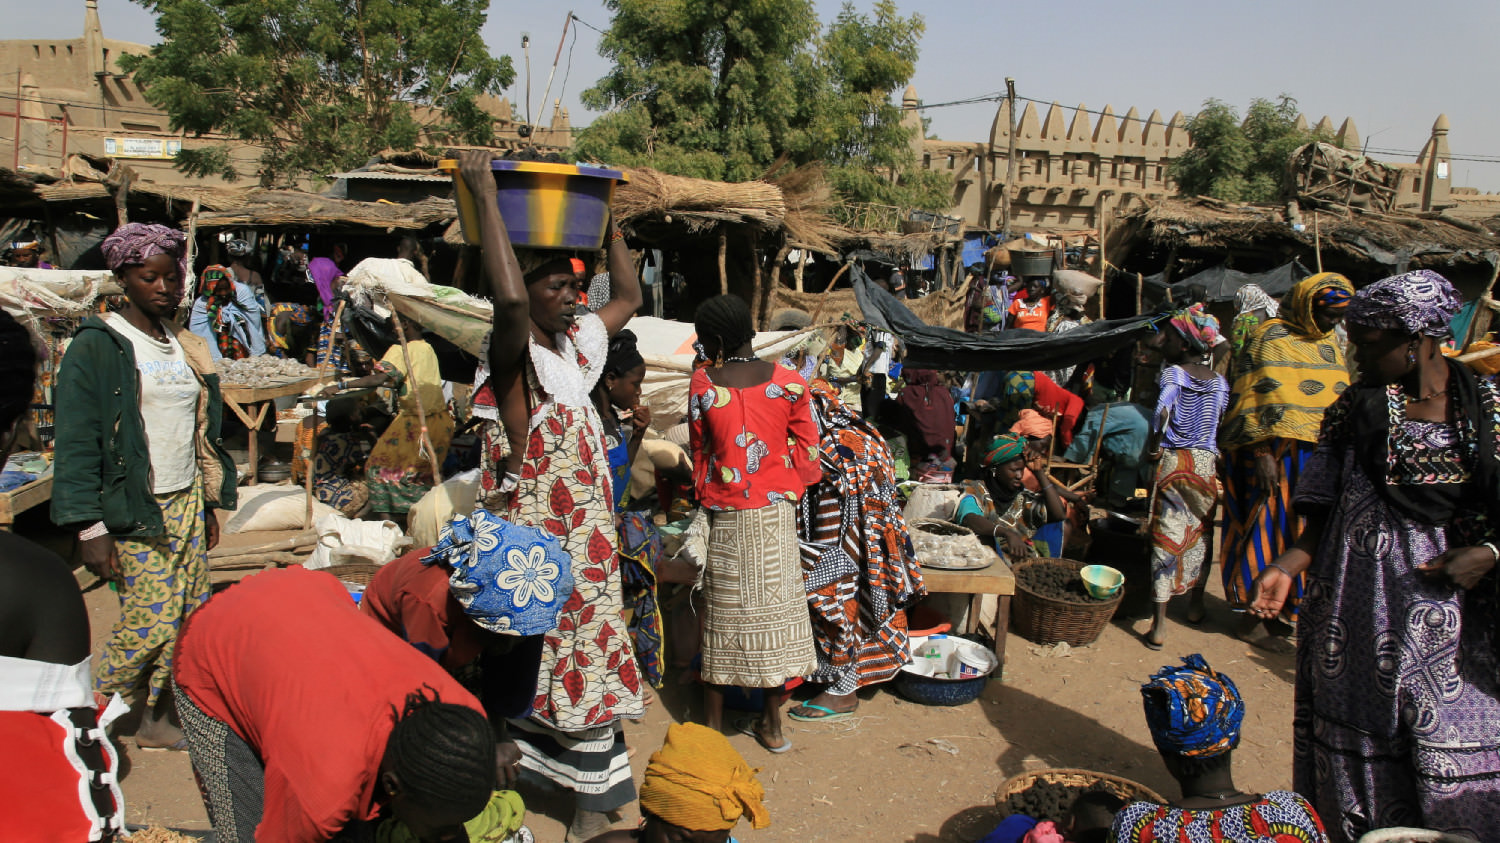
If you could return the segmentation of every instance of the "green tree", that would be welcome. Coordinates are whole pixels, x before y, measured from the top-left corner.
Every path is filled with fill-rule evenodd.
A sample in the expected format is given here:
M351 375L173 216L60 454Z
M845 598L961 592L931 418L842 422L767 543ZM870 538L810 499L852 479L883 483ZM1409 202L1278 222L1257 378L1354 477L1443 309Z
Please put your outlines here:
M1186 122L1193 143L1186 153L1171 162L1168 172L1184 194L1210 196L1227 201L1256 202L1275 201L1281 197L1283 178L1289 157L1299 147L1314 140L1328 141L1332 138L1297 128L1296 123L1298 109L1296 100L1286 93L1273 100L1261 98L1253 99L1243 121L1234 107L1218 99L1207 99L1200 111Z
M797 165L821 160L828 165L831 182L843 198L933 209L947 206L951 188L940 174L918 170L910 129L901 125L901 111L891 100L912 76L924 25L920 16L902 18L892 0L877 3L872 19L846 4L826 32L821 31L811 0L609 0L614 17L599 51L615 63L610 73L582 95L585 105L606 112L580 134L575 151L579 158L655 168L679 175L736 182L760 177L780 158Z
M173 128L195 135L218 133L263 147L258 169L262 183L271 184L359 165L383 148L414 149L422 139L488 143L494 138L491 117L476 103L482 93L501 93L514 77L509 57L491 57L480 35L489 0L144 0L137 0L155 13L162 41L146 55L122 57L122 63L145 87L148 100L167 111ZM176 166L188 174L240 177L225 145L180 152Z
M796 120L810 68L802 49L819 27L811 3L806 0L668 0L609 0L614 19L600 46L600 53L615 63L610 73L581 95L585 105L597 110L609 110L579 135L576 151L579 157L625 165L650 166L678 175L739 182L761 176L779 154L807 147Z

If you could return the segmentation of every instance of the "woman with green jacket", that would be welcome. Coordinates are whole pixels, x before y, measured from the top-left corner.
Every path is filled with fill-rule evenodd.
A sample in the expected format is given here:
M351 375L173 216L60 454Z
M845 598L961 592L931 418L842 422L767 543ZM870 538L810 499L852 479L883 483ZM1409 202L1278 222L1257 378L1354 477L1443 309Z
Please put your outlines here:
M83 563L119 591L122 610L95 668L96 692L129 695L146 686L146 709L135 739L140 747L185 749L180 729L168 721L171 661L177 633L187 615L209 596L207 553L218 542L218 523L208 510L235 506L236 472L219 439L221 400L217 376L206 342L170 321L183 297L185 238L182 233L160 225L128 224L107 237L101 247L124 292L127 303L119 312L86 319L71 343L59 368L55 397L57 409L53 520L76 531Z

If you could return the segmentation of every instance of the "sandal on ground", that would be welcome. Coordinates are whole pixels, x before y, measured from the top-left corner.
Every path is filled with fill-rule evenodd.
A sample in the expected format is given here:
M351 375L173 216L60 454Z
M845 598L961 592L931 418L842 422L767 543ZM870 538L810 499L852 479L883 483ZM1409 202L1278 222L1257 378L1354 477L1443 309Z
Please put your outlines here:
M734 728L738 733L751 736L766 750L774 754L781 754L788 751L793 747L790 738L783 737L783 743L779 746L771 746L756 727L759 721L757 717L751 716L738 719L734 723Z
M826 707L808 702L805 702L787 711L786 717L801 722L834 722L851 718L857 709L843 712L836 711ZM799 709L810 710L822 713L811 715L798 713Z

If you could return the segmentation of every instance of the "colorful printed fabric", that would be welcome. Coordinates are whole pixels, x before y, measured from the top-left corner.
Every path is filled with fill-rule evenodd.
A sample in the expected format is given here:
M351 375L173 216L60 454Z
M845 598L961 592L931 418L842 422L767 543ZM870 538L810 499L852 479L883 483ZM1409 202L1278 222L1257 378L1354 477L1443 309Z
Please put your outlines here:
M1422 269L1386 278L1364 288L1356 294L1346 314L1346 321L1352 325L1399 331L1407 334L1432 336L1440 338L1448 336L1450 324L1463 304L1454 287L1441 275L1431 270Z
M442 394L442 380L436 356L428 342L418 340L408 343L411 370L407 370L407 357L399 343L391 346L377 368L389 376L398 395L399 413L382 434L369 455L366 470L370 504L373 511L403 516L434 486L433 462L424 451L422 435L425 431L433 449L436 464L442 466L454 431L454 422ZM418 395L426 417L418 415Z
M1305 519L1295 513L1291 505L1292 497L1315 446L1311 443L1277 438L1265 444L1278 468L1281 481L1275 489L1263 489L1257 469L1253 449L1244 448L1229 452L1226 463L1224 534L1222 545L1221 572L1226 601L1235 609L1248 608L1255 578L1296 541L1305 525ZM1298 576L1281 614L1283 620L1291 622L1296 616L1304 590L1305 576Z
M1239 843L1327 843L1329 837L1318 815L1302 796L1288 791L1269 791L1255 802L1214 810L1186 810L1148 802L1130 802L1117 814L1107 839L1112 843L1219 843L1224 840Z
M819 666L811 681L831 684L827 692L841 696L890 679L910 660L905 609L927 594L896 491L895 467L890 449L871 423L842 404L830 387L814 384L812 408L814 421L821 433L820 450L825 479L811 488L798 507L802 566Z
M553 631L545 635L533 718L551 731L574 733L610 727L619 719L642 717L641 684L629 636L622 618L621 585L612 510L613 498L600 421L589 397L607 351L607 337L596 315L581 317L569 331L572 361L552 356L554 365L571 367L581 380L576 404L566 403L543 388L542 376L552 380L556 373L538 374L535 354L526 357L526 384L534 410L516 494L511 497L511 522L539 526L558 537L572 560L575 589ZM573 787L576 782L540 762L537 770L563 786ZM608 745L590 740L602 752L610 751ZM553 733L551 743L568 739Z
M158 536L115 540L117 557L124 583L120 590L121 611L95 669L95 691L106 696L118 693L128 697L143 683L148 687L147 707L154 706L159 696L169 685L177 635L184 619L208 598L210 591L207 557L204 500L200 481L185 490L156 496L164 518L164 533Z
M1145 717L1155 745L1162 754L1194 758L1211 758L1230 752L1239 742L1244 704L1235 684L1227 675L1213 670L1199 653L1183 657L1181 666L1165 666L1141 686Z
M1199 355L1207 354L1214 345L1221 340L1218 320L1207 313L1203 304L1196 304L1191 307L1173 312L1168 318L1171 326L1179 332L1185 340L1189 351Z
M1500 668L1495 649L1500 610L1492 583L1464 591L1445 578L1427 577L1416 568L1453 548L1475 544L1492 536L1487 522L1461 510L1446 527L1409 517L1382 495L1365 469L1352 437L1329 436L1320 442L1297 487L1296 505L1329 512L1323 540L1307 574L1307 591L1298 620L1298 648L1293 730L1293 783L1321 812L1335 841L1354 841L1374 829L1392 826L1417 827L1480 839L1491 839L1500 825ZM1401 419L1391 438L1409 445L1414 463L1391 474L1414 479L1421 464L1449 464L1474 452L1452 424ZM1500 425L1494 388L1482 382L1488 425ZM1447 460L1435 458L1440 451L1460 452Z
M711 510L752 509L784 501L797 501L807 486L822 478L817 460L818 436L810 416L807 384L794 371L775 365L769 382L744 389L717 386L704 368L697 370L691 378L689 405L690 452L693 459L695 489L702 504Z
M1221 440L1233 447L1248 446L1273 438L1286 438L1316 443L1324 411L1348 386L1349 378L1344 353L1333 331L1320 332L1313 318L1314 296L1330 286L1352 291L1346 278L1329 272L1307 278L1293 288L1279 318L1267 320L1251 335L1232 371L1233 397Z
M1166 603L1173 596L1185 594L1199 578L1207 551L1207 535L1217 500L1217 453L1202 449L1170 449L1164 451L1157 469L1155 483L1156 509L1151 523L1153 594L1156 603Z
M631 614L627 627L635 646L636 656L644 678L653 687L660 688L663 683L663 625L658 601L656 568L663 555L661 536L653 524L641 513L622 513L619 531L619 556L621 564L624 601Z
M450 590L472 622L489 631L514 636L540 635L555 628L560 608L574 592L571 559L564 553L556 537L537 527L513 524L481 507L468 516L456 515L441 529L439 541L423 559L424 564L444 563L450 570Z
M294 349L294 339L289 329L310 326L318 320L317 310L314 306L281 302L272 305L268 314L267 323L268 347L273 355L284 358L290 356Z
M234 285L230 271L223 266L216 265L205 268L201 276L201 287L214 339L222 356L227 359L244 359L250 355L248 347L236 335L234 318L224 309L235 304Z
M356 517L364 508L369 498L368 486L363 477L365 454L359 438L351 433L334 432L320 419L317 430L317 451L313 460L315 467L313 490L315 499L338 510L347 517ZM307 461L303 456L312 446L313 428L305 423L298 427L292 462L293 482L300 484L306 476Z
M1032 555L1055 556L1051 551L1050 543L1041 547L1035 546L1035 540L1043 528L1047 526L1048 510L1044 499L1039 493L1023 488L1019 490L1002 511L998 510L986 482L977 480L964 480L960 485L962 492L951 521L961 524L968 515L979 515L993 522L997 522L1012 529L1033 540ZM1003 556L1006 552L1003 543L988 537L980 537L987 542L991 543Z

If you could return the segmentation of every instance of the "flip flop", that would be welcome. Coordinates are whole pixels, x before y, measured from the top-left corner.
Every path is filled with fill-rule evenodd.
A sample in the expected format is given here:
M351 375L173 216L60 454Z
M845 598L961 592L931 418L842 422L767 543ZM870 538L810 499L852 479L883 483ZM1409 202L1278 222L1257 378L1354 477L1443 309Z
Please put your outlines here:
M187 738L183 738L169 746L149 746L143 745L137 741L136 748L141 751L146 752L187 752L189 749Z
M774 754L781 754L789 751L793 747L790 739L784 737L782 745L774 747L768 744L766 740L755 727L759 719L752 716L735 720L734 727L738 733L751 736L766 750Z
M855 715L855 710L843 712L835 711L826 707L808 702L805 702L787 711L787 718L801 722L834 722L850 718ZM797 708L816 710L825 713L817 716L798 715Z

